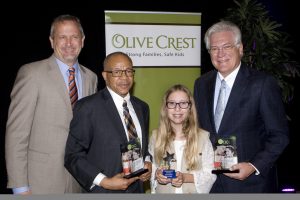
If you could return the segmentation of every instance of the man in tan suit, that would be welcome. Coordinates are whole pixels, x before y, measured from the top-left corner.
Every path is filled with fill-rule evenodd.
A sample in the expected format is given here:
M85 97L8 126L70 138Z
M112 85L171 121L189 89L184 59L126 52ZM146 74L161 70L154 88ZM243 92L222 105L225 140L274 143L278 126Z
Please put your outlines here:
M59 194L76 192L80 192L80 187L76 181L68 172L64 167L64 154L66 141L69 131L69 126L73 115L68 86L69 68L71 67L75 68L75 80L79 99L88 95L95 93L97 89L97 75L90 70L78 63L78 57L83 46L85 37L82 27L78 18L70 15L61 15L54 20L51 26L50 37L49 37L54 53L47 59L27 64L21 67L17 75L11 95L11 103L9 109L6 133L5 153L8 178L8 188L12 188L14 194Z

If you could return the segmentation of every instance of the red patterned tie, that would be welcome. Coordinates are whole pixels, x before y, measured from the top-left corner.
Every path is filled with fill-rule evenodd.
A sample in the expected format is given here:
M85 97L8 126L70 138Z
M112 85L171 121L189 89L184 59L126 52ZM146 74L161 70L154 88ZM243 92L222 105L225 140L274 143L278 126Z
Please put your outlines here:
M70 67L69 70L69 94L72 107L73 108L75 104L78 99L78 93L76 84L75 79L75 69L72 67Z
M129 109L128 109L126 100L124 100L123 105L123 111L125 123L128 131L129 140L131 140L137 138L137 132L134 124L129 112Z

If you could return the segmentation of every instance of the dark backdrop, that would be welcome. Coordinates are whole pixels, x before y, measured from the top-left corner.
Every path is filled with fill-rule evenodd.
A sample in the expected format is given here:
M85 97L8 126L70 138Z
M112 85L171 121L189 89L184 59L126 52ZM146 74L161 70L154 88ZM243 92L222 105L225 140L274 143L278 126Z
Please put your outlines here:
M155 11L190 12L202 12L202 37L210 25L215 22L224 17L226 9L234 5L233 0L214 0L196 1L185 0L180 2L164 0L157 1L131 0L101 0L97 1L89 0L80 2L72 1L55 2L53 1L43 1L41 5L34 3L35 4L31 9L29 5L16 3L10 6L2 7L2 10L5 14L1 12L2 31L2 62L1 66L2 76L0 80L1 93L0 118L0 193L11 193L6 188L7 177L6 174L4 153L5 127L10 99L10 94L17 71L22 64L46 58L52 54L52 50L48 39L50 26L52 19L61 14L70 14L78 16L81 20L86 35L85 46L79 58L80 63L88 67L99 75L99 89L104 88L104 82L101 76L102 66L102 62L105 56L105 40L104 17L104 10L122 10ZM296 165L298 153L296 149L297 142L300 138L298 134L300 122L296 115L299 113L299 85L299 77L293 81L295 84L295 96L292 101L286 104L287 115L291 118L290 125L290 132L291 142L283 154L278 161L279 183L280 188L287 186L296 187L299 192L300 188L300 178ZM298 57L299 53L298 48L300 44L299 37L299 29L295 25L297 15L296 2L290 2L287 0L260 0L268 9L273 19L283 24L282 29L290 34L293 42L290 46L298 52L293 58L299 61ZM202 59L202 72L204 73L212 69L209 57L203 46Z

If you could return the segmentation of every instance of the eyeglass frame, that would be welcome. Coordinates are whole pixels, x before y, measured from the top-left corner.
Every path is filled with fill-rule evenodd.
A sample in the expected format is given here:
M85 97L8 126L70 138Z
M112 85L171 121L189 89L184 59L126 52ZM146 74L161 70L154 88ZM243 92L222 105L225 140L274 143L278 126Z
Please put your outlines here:
M191 102L190 101L186 101L178 102L167 101L166 103L166 107L169 109L176 109L177 105L178 105L180 109L187 109L191 106ZM176 104L175 105L174 107L170 107L169 104L170 103ZM182 104L184 104L187 103L187 107L182 107L181 103Z
M222 50L224 52L228 52L232 50L233 48L238 47L239 47L239 44L226 44L220 47L214 46L213 46L208 49L209 53L215 55L220 51Z
M113 70L109 71L109 70L104 71L104 72L111 73L112 75L112 77L122 77L124 73L127 77L133 77L135 73L135 70L133 69L127 69L125 70ZM121 73L118 75L114 74L116 73ZM132 73L132 75L128 75L128 73Z

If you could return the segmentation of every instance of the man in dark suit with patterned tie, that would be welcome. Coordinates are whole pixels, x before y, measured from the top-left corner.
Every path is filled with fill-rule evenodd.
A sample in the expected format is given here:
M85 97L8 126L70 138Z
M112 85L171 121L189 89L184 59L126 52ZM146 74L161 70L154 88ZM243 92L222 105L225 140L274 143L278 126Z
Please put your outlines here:
M130 94L129 92L133 85L134 70L132 61L128 55L121 52L116 52L108 55L104 61L104 69L102 75L106 83L106 88L91 96L77 101L74 110L74 116L70 126L70 133L67 141L65 155L65 166L85 190L86 192L99 193L143 193L143 182L149 180L151 175L151 165L148 148L149 110L148 104ZM139 139L142 150L142 154L145 161L143 166L150 171L137 177L127 179L123 177L120 146L127 143L130 137L124 118L123 107L124 99L127 103L127 108L134 124L134 128Z
M212 63L216 69L203 75L195 81L194 95L200 126L211 133L210 137L214 144L216 136L223 136L232 135L236 136L238 163L232 166L230 170L239 170L239 173L227 173L219 175L211 191L213 193L255 193L276 192L276 172L275 163L289 142L288 131L288 126L280 91L275 79L271 76L247 67L241 61L243 54L243 47L240 30L234 23L223 21L213 25L207 31L205 35L205 43L210 55ZM215 115L219 115L217 107L217 102L222 80L224 80L224 101L225 109L217 120Z

